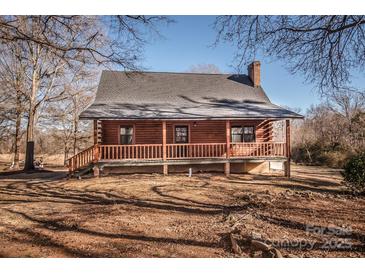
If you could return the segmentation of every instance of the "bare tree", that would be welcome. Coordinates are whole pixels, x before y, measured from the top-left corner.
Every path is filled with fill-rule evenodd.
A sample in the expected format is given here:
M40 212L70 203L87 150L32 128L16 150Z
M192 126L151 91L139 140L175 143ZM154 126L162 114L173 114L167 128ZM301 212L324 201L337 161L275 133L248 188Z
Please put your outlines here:
M364 131L365 125L363 121L365 114L365 93L355 90L347 89L345 90L337 90L333 92L327 99L326 105L336 118L337 124L341 124L341 137L349 150L361 150L365 149L365 138Z
M77 72L73 72L70 76L72 76L70 80L63 85L64 97L56 103L46 105L41 113L47 113L40 116L40 124L44 127L49 128L57 133L53 135L60 140L64 146L64 160L66 160L70 152L74 155L78 153L79 149L86 148L81 145L91 139L91 133L87 129L89 123L79 122L79 114L91 103L96 87L96 73L92 69L90 72L86 66L79 67Z
M187 72L195 73L199 73L216 74L220 74L222 73L218 67L216 65L212 64L195 64L197 65L192 65Z
M64 95L64 89L60 88L65 74L80 64L91 66L95 65L118 66L128 70L138 70L138 63L142 53L142 46L146 43L144 39L146 30L156 33L155 23L169 20L165 17L153 16L109 16L104 17L92 16L0 16L0 47L11 45L16 46L21 55L21 61L25 66L25 76L23 86L31 87L23 92L26 96L28 103L27 118L27 141L25 170L33 169L34 147L34 132L39 108L44 104L54 101L61 100Z
M0 16L0 42L5 43L11 43L15 41L21 41L34 44L46 49L61 58L72 60L73 56L83 53L84 57L95 63L102 64L118 65L128 69L136 69L136 62L140 56L142 47L146 42L145 38L147 32L159 34L157 29L159 22L168 23L173 22L168 17L162 16ZM36 28L30 28L23 25L29 25L29 21L38 23ZM37 29L39 32L32 32Z
M24 92L27 88L24 81L25 73L25 67L22 61L20 52L19 45L16 45L11 44L5 47L6 51L0 54L0 81L3 87L3 91L0 95L4 96L4 101L7 107L4 107L8 116L8 120L14 122L13 145L13 159L12 168L19 169L19 164L20 142L22 135L22 119L25 112L25 107L27 102Z
M305 121L293 128L293 136L294 141L293 145L294 151L293 155L295 160L315 164L328 164L333 166L340 167L348 157L354 154L360 153L365 150L365 97L357 91L346 90L333 92L333 98L329 98L328 101L316 106L312 106L307 112Z
M215 23L215 28L217 32L217 43L222 40L234 43L237 49L235 60L238 70L244 68L247 63L256 58L258 53L283 60L292 73L300 72L304 74L307 80L316 84L322 92L335 90L342 87L346 87L349 83L351 70L356 69L363 71L365 67L365 31L365 16L345 16L217 16Z

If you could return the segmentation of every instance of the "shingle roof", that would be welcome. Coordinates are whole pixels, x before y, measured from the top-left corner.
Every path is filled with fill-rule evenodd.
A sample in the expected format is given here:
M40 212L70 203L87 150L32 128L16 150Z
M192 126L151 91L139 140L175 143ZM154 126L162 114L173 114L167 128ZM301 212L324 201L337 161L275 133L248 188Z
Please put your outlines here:
M303 118L300 115L271 103L264 91L261 87L255 88L247 75L179 73L151 72L133 72L103 71L101 77L94 102L80 115L80 119L204 119L245 118Z

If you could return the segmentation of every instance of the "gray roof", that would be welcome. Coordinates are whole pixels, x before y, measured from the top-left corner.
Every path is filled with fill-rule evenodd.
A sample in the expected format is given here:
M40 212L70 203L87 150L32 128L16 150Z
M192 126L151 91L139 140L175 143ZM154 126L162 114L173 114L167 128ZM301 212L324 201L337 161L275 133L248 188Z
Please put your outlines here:
M264 91L261 87L255 88L247 75L180 73L150 72L131 72L103 71L101 77L94 102L80 115L80 119L224 119L228 118L235 119L243 118L247 119L262 118L303 118L300 115L271 103Z

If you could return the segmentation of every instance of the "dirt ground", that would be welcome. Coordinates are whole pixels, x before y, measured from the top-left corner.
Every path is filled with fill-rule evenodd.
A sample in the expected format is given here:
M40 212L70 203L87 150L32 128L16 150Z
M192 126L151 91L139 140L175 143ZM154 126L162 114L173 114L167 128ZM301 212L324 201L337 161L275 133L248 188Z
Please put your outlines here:
M66 173L61 171L6 175L0 176L0 257L237 257L230 246L229 235L232 231L238 231L242 234L254 236L274 246L285 256L312 257L365 257L365 198L350 196L341 184L341 178L338 171L326 168L293 166L293 179L248 175L233 175L227 178L220 174L200 174L189 178L185 175L126 175L67 180ZM248 252L239 256L254 256Z

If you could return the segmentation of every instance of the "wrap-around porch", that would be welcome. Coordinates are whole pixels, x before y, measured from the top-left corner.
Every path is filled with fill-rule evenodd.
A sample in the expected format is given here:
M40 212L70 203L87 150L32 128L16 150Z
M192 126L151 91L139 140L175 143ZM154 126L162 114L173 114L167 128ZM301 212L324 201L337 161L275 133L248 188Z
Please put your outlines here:
M93 165L95 170L105 165L114 166L138 166L159 165L163 166L163 173L168 174L168 165L186 164L224 163L224 170L226 174L230 174L230 163L239 161L243 162L254 160L258 161L279 160L288 162L290 158L290 123L287 119L281 128L274 125L275 120L236 120L214 121L132 121L114 120L100 121L94 120L94 145L69 159L69 173ZM287 164L285 169L286 175L290 175L289 165Z

